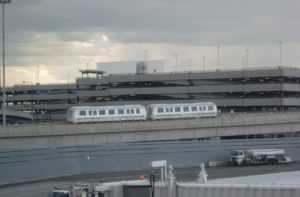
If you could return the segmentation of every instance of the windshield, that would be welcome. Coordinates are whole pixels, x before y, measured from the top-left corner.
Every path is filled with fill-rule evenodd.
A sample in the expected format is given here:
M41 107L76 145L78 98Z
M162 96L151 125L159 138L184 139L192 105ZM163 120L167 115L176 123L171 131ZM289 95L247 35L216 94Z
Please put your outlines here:
M52 195L52 197L70 197L69 193L63 192L53 192Z
M235 156L240 155L242 155L242 152L240 151L235 150L231 152L231 155Z

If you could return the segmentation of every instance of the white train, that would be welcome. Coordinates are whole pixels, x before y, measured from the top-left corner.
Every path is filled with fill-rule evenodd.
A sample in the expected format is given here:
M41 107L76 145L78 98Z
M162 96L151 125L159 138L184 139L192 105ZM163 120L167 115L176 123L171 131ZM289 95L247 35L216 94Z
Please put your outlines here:
M145 107L141 105L135 105L113 106L84 106L72 107L68 109L67 116L67 121L73 123L97 122L118 121L146 120L147 118L152 120L171 119L203 117L213 117L217 116L217 107L214 103L210 102L204 102L200 103L195 103L173 104L152 104Z
M67 116L67 121L70 122L74 123L95 122L118 121L123 121L142 120L146 120L147 116L147 113L145 107L141 105L125 105L123 106L78 106L72 107L68 109Z
M154 120L165 119L174 119L183 118L204 117L213 117L217 116L217 107L214 103L210 102L203 102L201 103L195 103L173 104L152 104L147 106L148 115L150 119Z

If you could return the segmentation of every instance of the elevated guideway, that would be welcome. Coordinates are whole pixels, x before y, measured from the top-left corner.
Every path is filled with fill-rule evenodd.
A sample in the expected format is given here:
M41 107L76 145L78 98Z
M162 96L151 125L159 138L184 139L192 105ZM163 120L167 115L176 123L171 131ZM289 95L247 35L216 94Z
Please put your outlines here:
M25 123L32 122L33 118L34 117L30 114L24 112L16 111L11 111L7 110L6 113L6 122L10 124L23 123ZM2 110L0 110L0 121L2 124L2 120L3 114Z
M234 136L263 135L288 135L297 136L300 130L300 112L278 112L276 113L244 113L222 114L215 118L154 121L126 122L116 122L92 124L49 124L27 125L12 125L4 127L0 127L0 148L4 149L19 148L23 149L30 148L38 148L61 147L71 146L94 145L106 143L139 142L152 141L171 140L209 138L214 138Z

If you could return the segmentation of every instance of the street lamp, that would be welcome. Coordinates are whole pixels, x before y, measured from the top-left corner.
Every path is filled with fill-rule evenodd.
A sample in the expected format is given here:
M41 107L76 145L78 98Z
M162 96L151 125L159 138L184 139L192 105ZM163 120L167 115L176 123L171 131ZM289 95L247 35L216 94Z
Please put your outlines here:
M218 53L218 68L217 68L219 72L220 68L220 45L217 45Z
M203 62L202 63L203 71L204 73L205 62L205 58L207 57L203 56L202 58Z
M11 0L0 0L0 2L2 5L2 39L3 37L2 44L3 44L2 47L3 54L2 52L3 68L3 82L2 99L2 111L3 119L2 117L3 122L3 126L7 125L6 124L6 94L5 77L5 8L4 10L5 4L11 3Z
M249 50L247 49L244 51L246 52L245 61L245 66L247 69L248 65L248 56Z
M192 60L193 59L189 59L189 72L191 72Z
M282 64L282 41L280 41L278 42L279 46L279 65L281 68Z
M178 55L179 54L175 53L175 72L177 72L177 63Z

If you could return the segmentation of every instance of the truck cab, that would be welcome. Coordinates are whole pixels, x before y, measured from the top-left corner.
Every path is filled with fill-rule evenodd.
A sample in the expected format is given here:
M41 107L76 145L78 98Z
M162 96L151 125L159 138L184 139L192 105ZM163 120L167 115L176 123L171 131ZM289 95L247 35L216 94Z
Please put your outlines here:
M230 160L231 164L236 165L241 165L246 163L246 159L245 152L244 150L232 150L230 156Z
M59 189L55 189L51 191L48 195L48 197L71 197L70 191L66 190Z

